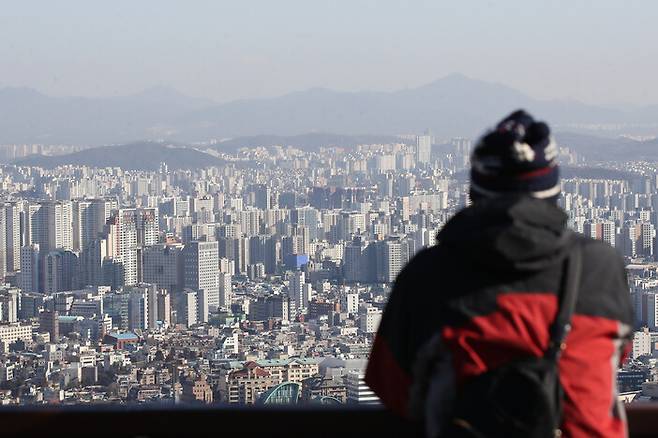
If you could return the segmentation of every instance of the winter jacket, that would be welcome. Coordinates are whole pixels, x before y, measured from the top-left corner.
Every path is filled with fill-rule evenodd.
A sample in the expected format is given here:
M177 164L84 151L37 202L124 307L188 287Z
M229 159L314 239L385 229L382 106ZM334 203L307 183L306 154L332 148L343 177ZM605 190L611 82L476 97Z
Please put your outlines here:
M565 213L552 203L527 197L512 197L480 201L456 214L439 233L437 245L419 252L397 276L375 339L366 374L366 381L387 407L401 415L412 418L443 415L448 411L452 394L471 378L514 359L542 355L549 342L549 328L556 315L565 257L571 248ZM575 239L582 249L582 271L578 297L566 346L559 361L560 381L564 391L562 432L567 437L626 437L625 417L616 396L616 372L629 350L629 338L633 315L623 261L611 245L578 235ZM432 363L448 363L438 373ZM433 381L426 375L432 368L437 376Z

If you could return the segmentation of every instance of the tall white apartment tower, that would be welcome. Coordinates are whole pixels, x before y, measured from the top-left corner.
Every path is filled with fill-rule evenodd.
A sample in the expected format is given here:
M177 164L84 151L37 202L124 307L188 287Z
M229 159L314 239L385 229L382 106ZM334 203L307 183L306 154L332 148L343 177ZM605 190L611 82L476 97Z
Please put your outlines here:
M106 225L107 252L109 257L111 257L121 271L116 277L118 285L134 285L138 283L137 236L137 231L135 209L119 209L112 214Z
M113 210L118 210L118 203L116 199L93 199L91 200L73 201L73 249L76 251L84 251L91 241L98 238L99 234L103 232L107 221Z
M425 165L431 162L431 135L422 135L416 137L416 163L421 165Z
M305 273L302 271L296 271L291 274L289 281L289 297L294 301L296 310L299 311L304 307L304 301L303 297L305 280Z
M17 204L11 203L7 203L0 208L0 216L5 225L0 228L0 233L4 233L4 249L0 251L4 251L5 267L7 272L14 272L20 270L20 254L21 238L20 215L20 208Z
M616 225L614 221L601 221L602 240L614 247L616 246Z
M39 244L41 251L47 252L51 250L60 249L73 250L73 204L69 201L47 201L36 204L31 204L27 206L25 220L26 244Z
M136 223L138 235L138 244L141 246L151 246L157 244L159 239L159 217L157 208L140 208L135 210L136 218Z
M47 245L47 239L46 235L47 231L47 221L42 220L43 213L41 211L42 205L30 203L24 206L24 232L23 245L39 244L42 245L45 241Z
M73 250L73 216L72 203L69 201L62 201L48 204L48 229L50 250L56 249Z
M377 258L377 271L378 281L393 283L398 274L408 261L408 246L406 242L398 237L394 237L380 243L379 244Z
M216 310L220 304L218 281L219 268L218 243L215 241L206 242L202 241L194 241L187 244L183 249L183 287L191 289L195 291L202 289L207 293L208 306L211 312Z
M4 209L0 209L0 279L4 279L8 271L8 254L6 242L6 213Z
M232 276L230 273L220 272L218 274L219 298L219 308L226 310L230 309L233 297L232 288Z
M181 309L182 318L179 319L179 321L184 323L188 328L196 324L197 324L197 292L192 290L187 289L183 291L181 305Z

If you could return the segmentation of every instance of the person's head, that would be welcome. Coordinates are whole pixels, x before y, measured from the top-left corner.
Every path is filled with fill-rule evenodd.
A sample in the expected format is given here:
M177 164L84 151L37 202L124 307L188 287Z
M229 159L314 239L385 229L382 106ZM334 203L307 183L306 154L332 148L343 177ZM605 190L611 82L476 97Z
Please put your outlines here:
M522 110L518 110L506 117L494 128L481 137L475 146L471 156L471 171L470 194L473 203L481 199L513 195L525 195L555 202L560 195L559 170L557 162L558 149L550 134L550 129L546 123L534 120L533 116Z

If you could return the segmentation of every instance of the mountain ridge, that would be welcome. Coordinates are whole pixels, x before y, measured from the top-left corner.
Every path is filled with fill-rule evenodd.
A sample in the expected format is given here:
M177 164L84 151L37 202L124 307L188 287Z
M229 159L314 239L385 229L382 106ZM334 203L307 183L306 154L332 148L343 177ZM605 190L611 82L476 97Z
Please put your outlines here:
M137 142L123 145L105 146L91 148L69 154L53 156L33 155L15 161L14 164L21 166L35 166L47 168L52 168L63 165L84 165L92 167L119 167L126 170L145 170L156 171L164 161L170 169L191 169L225 165L227 161L194 149L154 142Z
M119 167L130 170L156 170L161 162L165 162L171 169L190 169L226 165L226 160L181 143L144 141L120 145L112 145L90 148L69 154L52 156L34 155L16 160L13 164L52 168L62 165L85 165L93 167ZM295 136L264 135L241 137L205 146L205 150L213 149L217 152L233 154L244 148L281 146L286 147L290 146L309 152L316 152L325 147L339 147L351 149L360 144L371 144L399 142L409 144L410 140L394 136L348 135L341 135L326 133L309 133ZM558 145L568 147L573 151L585 157L590 163L638 160L658 161L658 137L641 141L629 138L610 138L567 132L555 134ZM237 167L251 166L255 163L232 161ZM438 142L435 146L438 150L447 146Z
M260 135L292 136L312 132L333 132L348 135L393 135L423 132L428 128L441 137L463 136L472 137L478 135L506 114L518 108L525 108L557 129L565 128L587 132L586 126L619 125L636 133L656 133L658 129L658 104L624 110L567 100L542 100L531 97L507 85L475 79L459 74L452 74L420 86L391 91L338 91L325 88L315 88L291 92L277 97L239 100L223 103L216 103L208 99L188 97L171 88L156 86L132 95L107 98L69 97L51 97L30 88L0 88L0 144L15 143L51 143L97 145L127 143L142 139L186 142Z

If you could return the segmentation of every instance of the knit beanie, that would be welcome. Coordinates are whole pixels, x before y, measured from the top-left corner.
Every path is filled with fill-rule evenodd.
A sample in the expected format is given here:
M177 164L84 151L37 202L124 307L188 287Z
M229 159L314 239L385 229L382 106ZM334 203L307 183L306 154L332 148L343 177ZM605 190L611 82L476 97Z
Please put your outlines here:
M534 120L533 116L522 110L518 110L504 119L493 129L480 138L472 152L471 161L471 177L470 190L472 199L495 197L505 195L525 194L540 199L557 200L560 193L559 172L557 161L558 149L550 134L550 129L546 123Z

